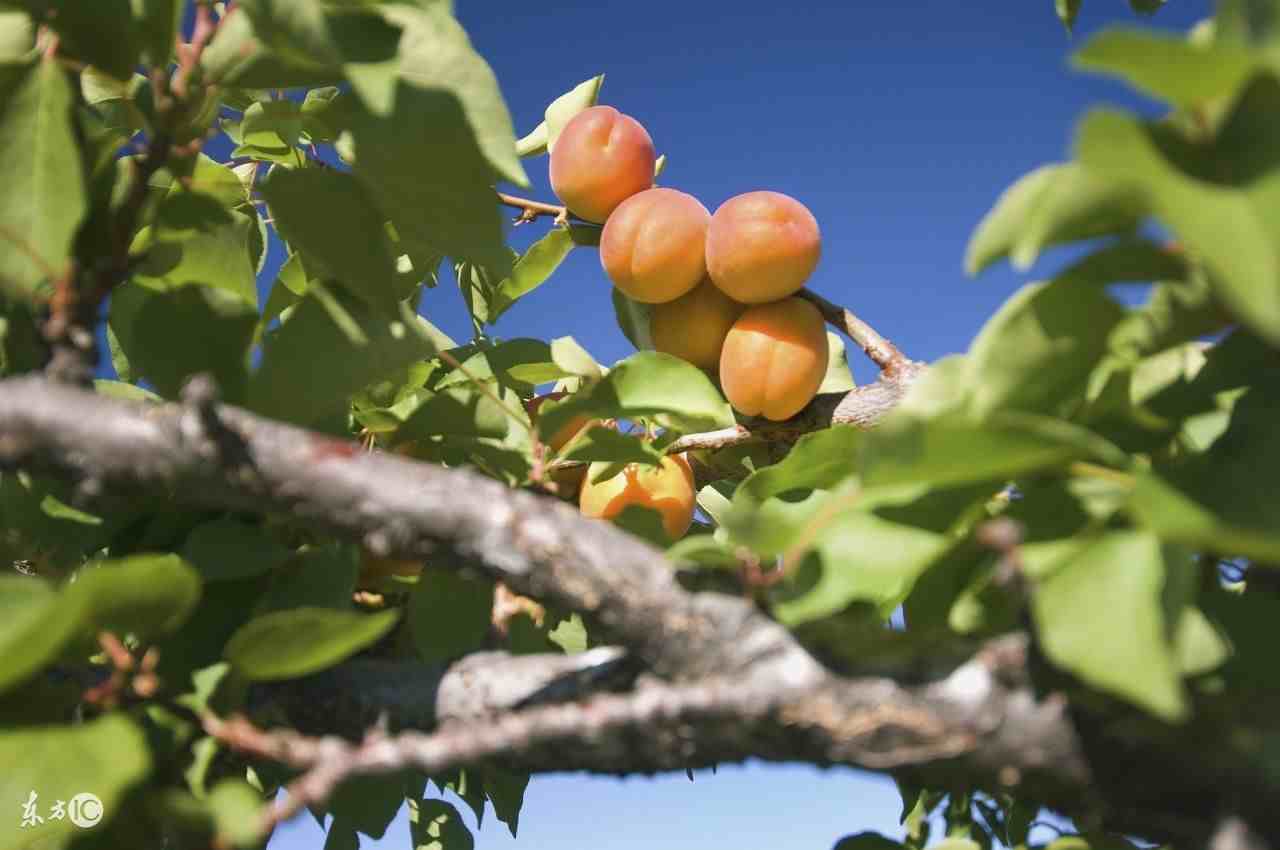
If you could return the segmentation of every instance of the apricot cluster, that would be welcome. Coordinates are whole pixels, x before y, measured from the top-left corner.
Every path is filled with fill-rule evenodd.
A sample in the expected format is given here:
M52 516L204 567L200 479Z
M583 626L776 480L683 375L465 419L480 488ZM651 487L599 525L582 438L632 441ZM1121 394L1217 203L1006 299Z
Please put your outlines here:
M812 213L796 199L771 191L752 191L729 199L712 214L697 198L673 188L654 187L655 151L651 137L639 122L610 106L595 106L579 112L564 126L550 156L551 187L572 214L601 224L600 262L615 287L632 300L651 305L650 331L655 350L671 354L717 376L727 400L742 414L780 421L794 416L813 399L825 375L829 354L825 325L817 307L797 295L816 268L822 251L819 227ZM685 457L668 457L660 468L630 464L619 474L598 483L590 481L597 470L589 470L579 492L580 507L586 515L611 519L633 504L658 510L669 538L682 536L691 523L695 502L693 477ZM572 423L550 441L563 445L584 424Z
M601 265L616 288L633 300L652 305L650 329L654 347L717 375L726 397L739 413L785 421L805 407L817 392L827 369L828 347L825 327L817 307L796 296L817 266L821 251L820 229L812 213L796 199L773 191L752 191L729 199L712 214L695 197L672 188L653 187L654 147L648 132L636 120L604 105L583 110L566 124L551 155L551 186L570 211L587 220L604 223L600 244Z

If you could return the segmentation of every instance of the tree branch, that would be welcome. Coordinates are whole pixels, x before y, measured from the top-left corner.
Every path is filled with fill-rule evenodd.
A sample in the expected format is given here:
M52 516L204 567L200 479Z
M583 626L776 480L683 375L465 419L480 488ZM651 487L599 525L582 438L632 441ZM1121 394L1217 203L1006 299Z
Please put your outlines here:
M342 781L356 775L413 768L430 774L491 762L531 772L578 770L615 774L676 770L755 758L891 770L931 768L936 778L948 776L985 787L1017 787L1069 809L1081 807L1090 777L1061 700L1038 703L1028 693L1021 637L998 642L943 681L910 689L880 678L845 680L828 674L811 683L790 683L777 667L753 670L743 677L714 676L678 686L649 680L628 694L600 694L582 702L533 707L488 717L446 723L430 735L415 731L391 736L375 725L358 744L338 736L309 737L287 729L266 733L241 719L206 718L206 730L238 750L306 771L289 789L288 797L268 814L267 828L312 804L323 802Z
M815 676L821 669L784 630L739 597L687 593L678 586L668 562L657 549L605 522L588 519L563 502L510 488L468 470L420 463L389 453L360 451L358 446L252 415L244 410L195 398L186 404L149 405L115 399L25 376L0 382L0 468L23 467L71 479L85 501L109 492L117 507L121 497L284 515L361 543L378 556L419 559L443 566L474 569L507 584L512 590L588 615L608 638L632 650L662 676L680 677L738 670L767 657L793 664L797 676Z

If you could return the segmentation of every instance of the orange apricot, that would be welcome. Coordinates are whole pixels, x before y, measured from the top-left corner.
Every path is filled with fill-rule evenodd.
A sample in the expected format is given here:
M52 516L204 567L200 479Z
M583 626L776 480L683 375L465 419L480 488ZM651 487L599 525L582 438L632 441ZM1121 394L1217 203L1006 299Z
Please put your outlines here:
M649 508L660 513L665 534L673 542L683 536L691 525L696 503L696 493L692 470L686 456L682 454L665 456L660 467L630 463L616 476L594 484L591 478L609 465L603 462L591 464L581 490L579 502L581 511L585 516L603 519L615 518L630 506Z
M727 334L720 358L720 381L726 397L734 408L743 414L781 421L795 415L811 401L822 383L828 363L828 341L822 316L814 305L800 298L794 297L775 302L751 307L741 315Z
M631 196L651 187L654 179L655 157L653 142L645 129L638 121L609 106L594 106L578 113L563 128L551 152L549 173L552 189L571 212L588 221L603 223L619 204Z
M737 301L750 304L771 302L790 296L801 289L818 264L821 251L821 241L817 221L807 207L785 194L767 191L755 191L736 196L722 204L713 215L707 232L706 259L709 273L716 286Z
M657 351L671 354L709 372L717 369L726 335L746 307L731 299L708 281L704 281L688 293L674 300L654 306L651 314L650 329L653 345Z
M631 196L620 204L609 217L602 231L599 248L602 266L614 285L632 299L645 303L663 303L678 298L696 287L706 276L705 248L707 228L712 217L707 208L691 195L669 188L652 188Z

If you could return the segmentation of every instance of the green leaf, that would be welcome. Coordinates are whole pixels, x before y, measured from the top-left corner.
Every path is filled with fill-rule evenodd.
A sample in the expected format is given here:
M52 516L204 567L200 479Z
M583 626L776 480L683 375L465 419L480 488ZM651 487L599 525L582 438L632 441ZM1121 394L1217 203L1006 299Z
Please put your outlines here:
M522 158L539 155L547 153L548 129L545 120L537 125L534 130L517 140L516 145L517 155Z
M126 286L116 293L113 312L116 337L134 375L147 378L162 396L176 399L183 384L193 374L207 372L215 379L225 399L236 404L244 398L250 345L258 319L255 309L242 299L223 290L205 286L183 286L159 292L151 292L139 286Z
M128 79L138 61L142 44L135 23L130 0L96 0L92 3L68 3L57 0L19 0L20 4L59 35L59 54L93 65L122 80Z
M509 276L498 283L483 315L474 310L476 317L483 322L494 323L511 306L518 300L546 282L569 254L575 244L569 229L557 227L533 244L516 261Z
M604 80L604 74L600 74L579 84L569 91L556 98L545 110L546 138L546 148L548 153L554 150L555 143L567 123L580 112L595 105Z
M255 616L269 612L296 609L330 609L344 612L349 610L360 567L360 560L357 546L342 544L329 544L307 547L272 572L268 589L259 598L254 611Z
M452 804L438 799L409 800L409 813L410 831L414 850L472 850L475 842L460 814Z
M690 432L729 427L735 424L732 411L705 373L684 361L666 354L648 351L634 354L615 365L605 378L560 403L544 405L540 412L540 428L547 433L553 433L577 416L585 415L589 418L643 418L676 432Z
M588 429L572 446L567 446L570 450L564 457L568 460L588 462L634 463L642 463L653 466L660 466L664 453L638 435L624 434L612 428L597 425Z
M803 546L813 553L801 562L793 580L775 589L771 610L780 622L792 627L838 613L853 602L866 601L888 610L905 598L916 578L948 546L948 539L938 532L896 519L891 512L877 512L877 508L895 507L901 499L909 503L917 496L913 490L898 496L863 493L856 484L812 497L804 502L803 519L792 517L788 548ZM764 510L759 515L760 525L769 524L768 535L775 542L788 523L774 511ZM735 526L735 537L745 530Z
M231 152L233 157L249 157L256 160L298 166L302 165L302 156L297 147L302 129L302 120L299 103L288 100L257 101L246 109L239 125L240 144Z
M74 99L65 71L51 58L28 65L11 65L0 68L0 180L7 189L0 213L0 290L25 299L52 285L52 278L67 271L74 234L87 208L85 184L72 119Z
M131 0L135 25L140 41L140 47L144 54L143 59L148 65L167 67L174 50L174 39L180 34L185 4L179 0Z
M465 32L450 13L449 4L435 3L415 8L403 5L384 6L381 11L390 22L404 29L400 45L400 72L403 80L415 90L428 94L446 93L460 105L471 136L491 168L500 178L526 188L530 183L516 154L513 125L495 76L485 60L474 50ZM403 118L413 106L405 101L429 103L406 97L403 89L397 98L396 111ZM429 135L412 138L411 143L420 148Z
M1070 34L1073 30L1075 21L1078 15L1081 4L1081 0L1054 0L1056 15Z
M400 612L393 610L370 615L319 608L296 608L266 614L252 620L237 630L225 646L224 655L238 673L249 680L258 681L285 679L303 676L330 667L382 638L396 623Z
M612 299L617 323L624 335L637 350L653 350L653 344L650 325L653 306L635 301L627 296L615 287L612 291Z
M1121 321L1125 311L1100 288L1076 286L1068 277L1048 283L1027 285L1017 292L986 323L971 346L967 360L970 409L978 417L1005 410L1020 410L1034 413L1065 414L1082 399L1088 378L1107 351L1107 333Z
M1139 90L1180 107L1190 107L1235 92L1257 68L1256 60L1250 51L1224 44L1194 44L1183 37L1166 35L1139 30L1113 29L1094 36L1071 60L1075 67L1122 78Z
M553 362L568 376L577 376L592 380L601 378L603 374L601 367L587 351L571 337L561 337L553 340L550 344L550 352Z
M248 394L249 406L268 416L302 424L313 423L343 408L353 393L415 361L428 358L438 350L439 334L423 319L406 311L392 320L375 314L366 306L349 299L324 299L314 287L280 328L268 338L260 367L250 378Z
M1100 534L1090 540L1073 541L1070 552L1037 586L1031 605L1046 657L1093 686L1124 698L1171 722L1181 719L1187 709L1161 600L1166 569L1158 539L1148 532L1117 531Z
M555 363L550 345L544 341L530 338L517 338L481 348L462 362L462 368L453 370L435 385L440 388L464 385L477 381L495 381L502 386L514 388L524 394L530 393L535 385L557 380L571 375Z
M492 581L484 579L470 579L442 569L426 568L423 572L410 599L407 616L411 635L419 657L426 662L451 660L481 647L490 628L494 589Z
M29 14L17 9L0 10L0 62L21 62L30 58L36 44L36 25Z
M206 581L213 581L244 578L269 572L284 563L290 556L289 550L281 544L262 526L227 517L204 523L193 530L186 540L181 551L182 557L197 568Z
M242 0L238 5L252 18L255 32L263 43L285 59L301 66L313 65L323 67L339 64L342 58L333 40L322 4L311 0Z
M1226 555L1246 557L1265 563L1280 564L1280 534L1275 532L1275 524L1252 527L1231 522L1154 474L1138 476L1127 507L1137 520L1167 541ZM1231 487L1231 482L1213 482L1212 487Z
M172 632L185 622L198 603L201 593L199 573L176 554L137 555L121 559L104 561L81 570L66 591L73 604L82 603L88 625L95 631L111 631L120 635L133 634L144 640Z
M74 601L69 602L53 590L43 579L16 575L0 575L0 693L21 682L56 658L66 644L82 627L82 611Z
M904 845L881 834L874 832L868 831L846 836L836 843L833 850L900 850Z
M489 396L472 387L456 386L442 389L423 400L395 431L395 443L416 441L442 435L466 437L478 437L505 438L509 429L510 415L506 409Z
M966 250L965 271L974 276L993 263L1007 256L1017 270L1029 269L1046 246L1114 233L1125 233L1135 229L1145 211L1136 193L1118 181L1096 174L1075 163L1044 166L1022 177L1004 192L976 228Z
M99 812L104 825L122 814L127 818L126 795L146 777L152 768L145 733L123 713L112 713L76 726L58 726L0 732L0 797L11 802L15 820L0 839L2 850L22 850L36 846L61 847L83 831L68 817L56 820L49 817L54 801L63 800L69 813L79 807L83 818ZM31 801L43 822L24 829L17 828L23 805ZM93 794L99 805L79 798L83 794Z
M1095 457L1121 465L1129 459L1092 433L1063 421L1022 413L992 413L983 423L951 413L929 420L916 419L899 410L885 419L863 442L860 461L864 482L870 486L886 486L910 483L927 483L941 487L985 481L998 482L1041 469L1059 467L1074 460Z
M382 223L383 218L355 177L345 172L307 168L299 170L275 169L261 188L269 205L277 228L294 249L302 253L309 265L314 262L320 274L338 279L351 292L387 314L392 314L399 299L394 291L396 267L391 242Z
M178 216L176 220L158 219L158 228L146 227L134 241L130 253L146 253L129 285L162 292L188 285L198 285L219 289L236 296L251 306L257 305L256 274L256 257L251 251L251 231L255 225L252 217L236 210L228 211L229 219L220 223L207 217L195 218L192 205L164 205L160 211Z
M856 385L849 365L846 347L842 338L828 330L827 334L829 355L827 369L823 381L818 390L818 394L829 393L843 393L853 389Z
M234 13L226 16L220 23L216 35L201 54L201 66L208 82L215 85L240 87L245 89L266 88L286 88L335 84L342 81L342 71L336 67L323 67L311 62L300 64L294 63L268 48L258 36L252 19L248 14Z
M1280 84L1269 76L1249 86L1221 135L1215 161L1234 161L1231 172L1240 176L1237 184L1210 182L1183 171L1166 157L1163 133L1116 111L1098 110L1086 117L1079 130L1076 145L1077 155L1093 170L1141 191L1158 216L1206 266L1218 296L1240 319L1274 343L1280 340L1280 260L1275 220L1280 204L1263 161L1252 166L1230 151L1261 150L1270 143L1258 134L1268 132L1261 116L1273 114L1280 101Z
M166 788L154 793L145 800L146 812L162 821L171 840L189 841L191 846L208 845L216 837L233 847L249 850L260 845L256 823L260 820L263 803L262 796L248 783L239 779L224 779L206 794L199 797L176 788Z
M354 173L368 186L378 207L388 215L406 251L445 254L489 267L495 274L504 275L511 269L510 255L504 244L502 214L494 191L491 164L484 158L459 102L444 92L401 86L397 96L395 113L385 118L357 108L348 109L345 122L353 143Z
M520 812L530 779L529 774L506 771L495 766L487 766L481 772L484 789L494 809L495 816L508 827L513 838L517 836Z

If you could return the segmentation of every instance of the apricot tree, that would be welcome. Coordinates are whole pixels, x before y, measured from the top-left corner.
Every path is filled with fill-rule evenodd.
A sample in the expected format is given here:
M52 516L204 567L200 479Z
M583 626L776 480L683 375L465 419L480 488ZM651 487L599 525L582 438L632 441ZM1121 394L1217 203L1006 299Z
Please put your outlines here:
M553 99L540 126L517 138L495 77L442 0L12 0L0 16L0 563L0 801L21 827L0 830L0 847L255 847L302 810L334 815L327 846L350 847L409 805L415 847L469 848L471 837L441 788L516 828L526 785L537 772L674 772L747 759L848 765L893 775L902 790L905 839L833 834L839 849L1035 847L1030 825L1043 807L1069 817L1081 834L1055 839L1054 850L1134 846L1131 839L1220 848L1280 847L1280 682L1273 656L1280 553L1280 1L1229 0L1185 37L1128 28L1100 34L1075 53L1078 67L1119 77L1168 105L1159 120L1098 108L1078 123L1071 161L1046 165L1012 184L976 228L965 263L971 275L1003 260L1025 269L1050 245L1074 244L1078 260L1010 297L962 354L920 364L855 315L853 296L805 288L821 253L821 228L802 200L744 184L716 207L656 181L679 142L600 100L601 76ZM606 368L571 338L497 337L495 322L554 276L566 254L598 250L618 325L637 352ZM457 283L475 334L453 341L419 312L423 289ZM548 167L556 200L516 195L532 167ZM519 255L506 246L505 215L544 234ZM873 384L853 386L848 350L880 368ZM286 256L260 304L257 285L272 245ZM1112 297L1113 285L1144 286L1135 307ZM947 835L930 836L931 813L943 811ZM1079 3L1056 2L1068 24Z

